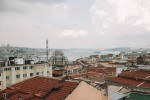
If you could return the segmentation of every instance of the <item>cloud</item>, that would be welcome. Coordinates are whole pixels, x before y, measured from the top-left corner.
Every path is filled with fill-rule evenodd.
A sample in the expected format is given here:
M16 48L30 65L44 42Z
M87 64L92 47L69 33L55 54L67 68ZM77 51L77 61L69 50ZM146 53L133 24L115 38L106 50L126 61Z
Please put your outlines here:
M23 0L23 1L31 3L36 3L40 2L45 3L61 3L67 1L65 0Z
M138 0L107 0L102 2L102 0L95 0L95 2L92 6L90 11L92 15L93 24L94 24L98 27L100 27L103 29L99 30L100 31L104 29L102 28L108 28L108 26L118 24L127 24L132 26L133 25L140 25L140 26L145 28L145 30L149 31L150 23L150 1L148 0L142 0L144 1ZM106 6L102 8L101 6ZM100 29L98 28L95 30Z
M40 47L45 47L45 39L48 38L50 42L50 47L55 48L59 47L64 48L71 48L69 47L76 48L74 47L81 48L91 48L89 47L96 48L108 47L121 46L132 46L140 44L141 45L147 44L150 42L149 38L150 38L149 32L150 32L150 0L81 0L22 0L0 0L0 43L9 43L15 45L21 46Z
M92 23L93 31L94 32L101 35L102 36L98 38L103 38L103 40L108 40L106 44L110 46L112 46L110 44L114 45L115 46L133 46L137 45L137 43L141 44L141 45L149 41L147 38L148 37L150 38L148 34L149 34L150 30L150 1L148 0L105 0L95 0L90 10ZM137 37L137 39L135 38L133 37ZM144 39L145 36L145 41ZM137 42L140 41L142 42ZM129 38L130 36L130 40Z
M49 4L44 2L48 2L48 1L48 0L43 0L45 1L41 0L30 0L30 2L27 0L28 1L24 0L15 0L11 1L5 0L1 0L0 3L0 11L3 12L8 12L22 14L31 15L35 14L38 15L42 14L48 16L46 15L50 16L52 15L56 16L61 14L61 16L67 15L68 11L69 13L69 9L68 4L67 6L64 2L64 0L62 0L61 2L57 2L61 0L58 0L49 0ZM55 1L55 3L52 3L52 1L54 2ZM33 2L35 3L32 3Z
M102 23L102 26L105 28L109 27L109 25L105 23Z
M149 27L150 25L150 1L148 0L141 0L143 1L139 0L108 0L108 2L112 4L117 6L117 10L115 14L115 16L118 22L123 23L128 23L132 25L139 25L143 26L147 31L147 27Z
M101 36L102 35L106 34L104 32L100 32Z
M61 36L66 37L70 37L77 38L78 37L87 35L88 34L84 31L86 30L79 29L81 30L73 30L69 29L71 30L63 30L61 34Z

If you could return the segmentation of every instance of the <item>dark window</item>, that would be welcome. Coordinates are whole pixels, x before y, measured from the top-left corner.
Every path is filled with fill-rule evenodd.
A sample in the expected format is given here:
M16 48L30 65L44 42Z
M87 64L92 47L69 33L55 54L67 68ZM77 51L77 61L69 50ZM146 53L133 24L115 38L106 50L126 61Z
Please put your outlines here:
M46 72L49 74L49 71Z
M27 66L24 66L23 69L27 69Z
M16 75L16 78L20 78L20 75Z
M33 69L34 67L35 66L30 66L30 69Z
M23 77L27 77L27 74L23 74Z
M35 73L30 73L30 76L33 76L34 74Z
M15 67L15 70L20 70L20 67Z
M4 71L11 71L11 68L4 68Z
M7 81L10 77L8 76L6 76Z
M11 71L11 68L9 68L9 71Z
M37 72L36 75L39 75L39 72Z

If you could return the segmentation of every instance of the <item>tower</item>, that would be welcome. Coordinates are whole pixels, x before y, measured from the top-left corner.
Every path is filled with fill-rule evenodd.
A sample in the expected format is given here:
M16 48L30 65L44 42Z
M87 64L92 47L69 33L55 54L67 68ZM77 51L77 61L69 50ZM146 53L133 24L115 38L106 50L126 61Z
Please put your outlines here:
M46 55L47 57L46 62L48 62L49 51L48 48L48 39L46 39Z

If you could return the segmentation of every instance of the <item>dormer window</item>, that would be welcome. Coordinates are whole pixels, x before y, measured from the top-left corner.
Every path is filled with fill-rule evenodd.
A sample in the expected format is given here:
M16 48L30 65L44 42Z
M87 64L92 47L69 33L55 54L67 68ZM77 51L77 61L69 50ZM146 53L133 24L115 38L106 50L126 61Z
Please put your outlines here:
M3 93L3 99L6 100L7 98L7 93Z

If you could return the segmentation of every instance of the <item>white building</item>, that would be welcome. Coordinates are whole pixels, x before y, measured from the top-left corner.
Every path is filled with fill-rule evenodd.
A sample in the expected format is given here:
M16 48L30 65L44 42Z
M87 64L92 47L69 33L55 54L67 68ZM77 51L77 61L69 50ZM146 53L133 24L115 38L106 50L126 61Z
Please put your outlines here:
M31 77L38 75L52 77L52 66L47 64L29 64L31 65L26 65L12 66L0 67L0 89L4 89L8 86L9 86L18 82L20 82Z

